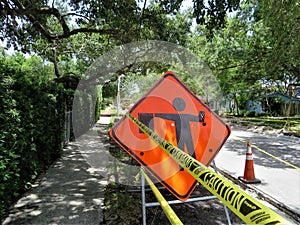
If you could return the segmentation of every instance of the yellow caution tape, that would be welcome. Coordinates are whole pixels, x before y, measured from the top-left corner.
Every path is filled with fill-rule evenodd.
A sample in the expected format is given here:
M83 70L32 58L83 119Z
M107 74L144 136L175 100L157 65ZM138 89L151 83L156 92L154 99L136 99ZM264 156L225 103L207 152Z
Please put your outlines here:
M166 152L180 165L188 171L194 178L228 207L234 213L247 224L293 224L252 197L247 194L236 186L225 179L183 151L165 140L155 133L145 125L139 121L129 113L125 115L155 142Z
M280 158L262 149L251 143L251 146L258 150L259 151L279 161L289 166L298 170L300 170L300 168ZM233 140L237 140L241 142L246 142L246 140L241 139L237 139L237 138L235 139L231 139Z
M165 199L164 198L156 187L151 180L144 171L142 168L141 171L143 174L149 185L156 197L164 212L171 224L182 225L180 224L184 225L183 224L176 214Z

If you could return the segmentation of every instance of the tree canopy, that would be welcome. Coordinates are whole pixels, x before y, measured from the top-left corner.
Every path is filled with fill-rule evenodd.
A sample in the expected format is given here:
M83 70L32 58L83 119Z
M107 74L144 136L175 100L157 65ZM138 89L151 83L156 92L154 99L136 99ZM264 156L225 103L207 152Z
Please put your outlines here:
M247 100L255 100L260 101L267 97L267 92L276 91L287 94L289 85L299 85L300 75L300 38L299 34L300 26L299 20L300 16L300 9L298 1L281 1L255 0L242 2L239 9L233 15L226 17L226 27L215 31L211 40L207 39L205 33L208 32L205 26L198 26L188 42L189 48L204 59L217 77L224 94L241 106L245 104Z
M1 20L0 24L1 28L0 39L7 42L7 47L11 46L24 52L35 52L54 63L57 77L60 77L58 62L63 60L62 58L68 58L77 57L85 60L84 64L91 59L90 49L93 48L93 58L95 58L109 47L118 44L122 44L138 40L151 39L162 40L184 45L186 35L190 30L191 20L180 16L180 9L183 4L183 0L146 1L134 0L98 1L94 0L88 1L67 0L59 1L4 0L0 2ZM198 23L206 24L211 29L223 27L225 23L226 10L235 10L239 5L239 0L230 0L208 1L208 5L204 5L204 0L200 1L194 0L192 16L196 18Z
M50 42L56 41L80 33L95 33L117 37L124 39L133 37L140 33L144 27L153 28L158 27L163 29L163 24L162 15L174 15L179 12L184 0L165 0L161 1L157 0L152 1L148 4L147 0L138 1L132 0L127 1L123 0L111 1L97 1L93 0L87 1L66 0L60 1L39 1L17 0L2 0L0 6L2 20L1 25L4 29L2 29L1 39L8 38L9 44L13 40L23 45L31 40L36 40L37 36L41 35ZM236 10L239 5L239 0L223 0L215 1L209 0L207 5L204 4L204 0L193 0L193 15L197 18L197 23L206 24L212 28L223 27L225 23L226 11ZM54 22L57 26L53 27Z
M225 94L229 94L246 89L258 89L258 87L276 86L280 87L299 82L300 74L300 64L299 60L300 48L299 24L300 12L299 2L295 0L288 1L254 0L241 1L237 0L190 0L191 10L181 10L186 1L180 0L148 0L84 1L69 0L53 1L4 0L0 2L1 19L0 26L1 26L0 39L7 42L7 47L12 46L24 52L36 53L45 60L54 64L56 81L64 81L69 77L75 77L75 83L80 78L86 69L96 58L115 46L146 39L169 41L187 47L202 58L214 71ZM191 29L194 18L198 25L194 33ZM234 12L229 17L228 12Z

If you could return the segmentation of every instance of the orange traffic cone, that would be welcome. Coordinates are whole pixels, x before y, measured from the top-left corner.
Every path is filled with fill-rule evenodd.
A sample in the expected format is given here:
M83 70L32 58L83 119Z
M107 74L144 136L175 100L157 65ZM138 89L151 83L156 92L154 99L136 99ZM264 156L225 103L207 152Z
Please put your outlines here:
M261 182L260 180L255 178L254 169L254 163L252 154L251 145L250 141L248 139L247 146L246 161L245 165L244 176L242 177L238 177L238 179L245 183L250 184L262 183Z

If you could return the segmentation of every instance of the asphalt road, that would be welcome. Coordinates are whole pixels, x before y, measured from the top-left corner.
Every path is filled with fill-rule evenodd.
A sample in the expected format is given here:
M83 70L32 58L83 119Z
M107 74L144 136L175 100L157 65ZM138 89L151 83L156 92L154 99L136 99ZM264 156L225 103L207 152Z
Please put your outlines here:
M254 165L255 177L261 180L261 184L248 185L270 200L291 211L300 218L300 138L279 134L273 131L263 132L252 128L248 129L239 126L231 125L232 132L228 140L217 156L215 160L218 167L233 177L243 176L244 172L247 146L246 143L248 139L252 144L252 149L254 161Z

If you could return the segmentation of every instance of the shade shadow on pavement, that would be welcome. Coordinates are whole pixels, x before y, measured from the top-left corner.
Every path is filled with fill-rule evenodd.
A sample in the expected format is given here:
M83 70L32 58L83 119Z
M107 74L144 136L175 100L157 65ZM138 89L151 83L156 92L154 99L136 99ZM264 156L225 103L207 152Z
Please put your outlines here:
M241 142L234 138L236 138L245 140L245 135L249 139L252 144L261 149L283 160L287 161L295 166L300 167L300 160L299 162L300 155L300 151L295 151L295 147L300 146L300 139L292 146L287 145L284 141L283 135L271 134L266 134L262 135L258 134L254 135L247 131L243 131L243 136L236 135L233 139L229 139L226 144L227 150L234 152L239 155L246 155L246 151L247 147L246 142ZM256 165L261 165L265 167L274 168L292 168L288 165L280 162L276 159L271 157L265 157L265 153L258 150L253 146L252 151L254 159Z
M14 206L10 212L9 216L4 220L3 225L22 224L65 224L78 224L82 225L87 224L99 224L102 220L102 214L101 205L104 199L104 190L107 184L104 177L105 173L105 168L100 171L92 169L90 165L79 149L82 141L86 144L98 142L98 148L100 139L95 141L94 139L99 137L91 136L87 133L86 137L81 137L80 140L70 144L64 150L63 156L49 168L45 175L42 176L39 184L23 196Z

